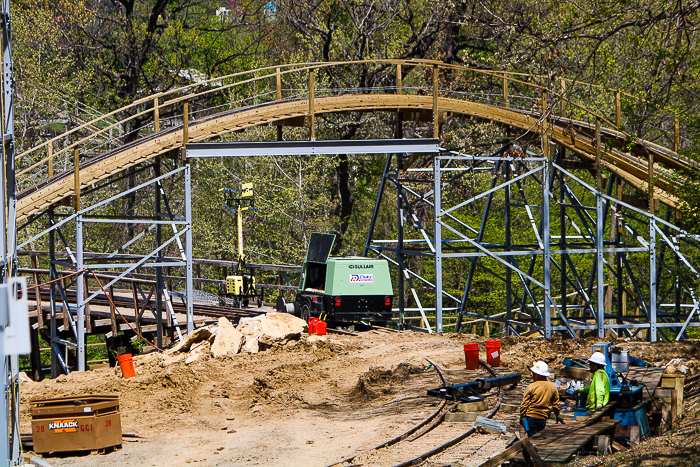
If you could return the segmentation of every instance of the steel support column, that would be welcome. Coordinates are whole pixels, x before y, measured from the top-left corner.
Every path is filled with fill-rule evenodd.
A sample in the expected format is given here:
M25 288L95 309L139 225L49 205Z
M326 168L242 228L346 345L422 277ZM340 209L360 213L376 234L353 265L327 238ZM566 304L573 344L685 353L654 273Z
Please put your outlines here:
M84 299L85 293L84 285L85 283L83 274L79 273L76 278L77 330L77 347L78 371L86 371L85 364L86 360L85 349L85 321L84 317L85 303ZM83 226L82 215L78 215L75 220L76 228L76 258L77 262L76 267L77 271L81 271L84 267L83 246ZM70 314L70 309L63 311Z
M649 220L649 304L649 319L650 329L649 338L651 342L657 342L657 281L656 248L656 234L655 221L652 216Z
M441 201L441 164L440 157L437 156L433 158L434 164L433 170L434 180L434 237L435 259L435 297L436 319L436 332L440 333L443 332L442 311L443 300L442 293L442 235L441 218L442 214Z
M542 233L544 256L543 255L544 307L544 334L545 338L551 338L552 334L551 312L552 308L551 287L551 271L550 228L550 162L547 158L544 162L543 176L542 224L543 224ZM543 144L548 144L546 137Z
M162 317L163 307L163 278L162 267L156 268L156 301L155 305L156 313L156 346L163 349L163 321ZM155 197L155 220L160 221L161 205L161 188L158 183L154 185ZM155 249L158 250L162 243L162 227L159 222L155 227ZM153 167L155 178L159 178L161 174L161 170L160 158L157 157ZM158 253L155 259L156 263L162 261L163 254Z
M185 238L186 270L186 283L187 333L191 333L194 329L193 314L194 316L193 305L193 249L192 226L191 188L191 165L186 163L184 174L185 219L187 223Z

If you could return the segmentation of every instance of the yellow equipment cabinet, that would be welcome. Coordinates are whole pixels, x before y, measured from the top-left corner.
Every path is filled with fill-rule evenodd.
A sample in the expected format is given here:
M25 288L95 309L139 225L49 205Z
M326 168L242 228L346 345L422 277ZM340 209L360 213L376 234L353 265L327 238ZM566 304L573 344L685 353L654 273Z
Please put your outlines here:
M86 395L51 399L35 400L31 401L33 443L35 452L41 453L88 450L98 450L113 447L121 447L122 436L118 395Z

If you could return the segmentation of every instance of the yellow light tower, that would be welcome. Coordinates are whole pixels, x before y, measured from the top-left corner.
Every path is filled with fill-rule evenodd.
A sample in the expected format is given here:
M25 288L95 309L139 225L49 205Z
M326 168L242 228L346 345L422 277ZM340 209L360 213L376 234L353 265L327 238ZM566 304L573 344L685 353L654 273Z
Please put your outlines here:
M237 268L234 274L226 277L226 295L234 299L234 304L240 306L247 307L250 299L256 299L258 307L262 306L262 290L256 293L255 286L255 280L252 269L249 268L248 274L244 274L242 269L246 267L245 260L245 254L243 248L243 237L242 214L245 211L255 211L258 209L254 207L254 188L252 183L245 183L241 185L240 195L234 190L227 188L221 189L224 193L226 203L224 208L237 216L237 237L238 243L237 262Z

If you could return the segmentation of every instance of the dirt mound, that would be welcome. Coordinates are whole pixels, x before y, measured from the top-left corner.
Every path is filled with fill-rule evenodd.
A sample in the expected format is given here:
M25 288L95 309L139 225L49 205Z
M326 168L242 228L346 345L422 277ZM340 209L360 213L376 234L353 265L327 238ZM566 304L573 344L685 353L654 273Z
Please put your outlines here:
M372 367L366 372L360 375L356 384L349 394L349 398L354 401L361 401L365 402L395 392L395 386L409 379L411 375L423 372L423 368L419 366L406 363L402 363L397 366L388 370L376 367Z

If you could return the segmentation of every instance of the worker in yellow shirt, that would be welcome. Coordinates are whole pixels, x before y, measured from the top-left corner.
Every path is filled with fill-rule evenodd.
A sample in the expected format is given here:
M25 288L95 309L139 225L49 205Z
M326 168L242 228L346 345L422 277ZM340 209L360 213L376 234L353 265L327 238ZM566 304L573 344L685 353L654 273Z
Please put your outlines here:
M520 423L523 427L529 436L531 436L545 428L547 419L551 410L555 413L557 423L565 423L560 415L558 390L555 385L546 379L551 375L548 370L548 365L542 361L537 361L530 370L532 375L533 382L526 388L520 408Z
M591 379L591 385L580 390L577 392L587 393L586 405L587 415L592 415L594 412L599 411L609 402L610 388L610 381L606 371L606 360L604 355L600 351L596 351L589 359L590 371L593 373Z

